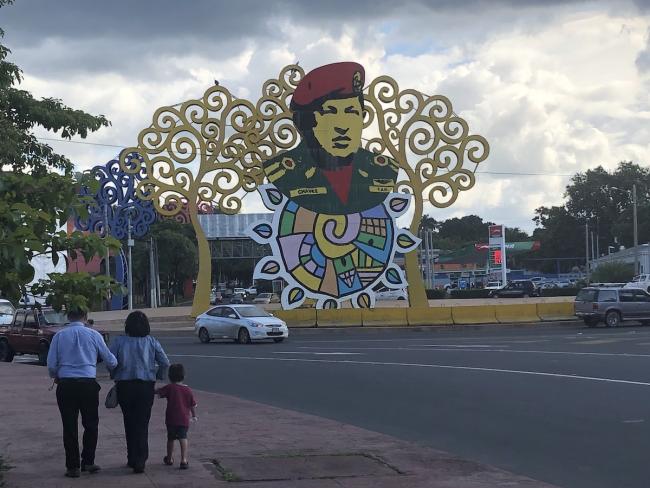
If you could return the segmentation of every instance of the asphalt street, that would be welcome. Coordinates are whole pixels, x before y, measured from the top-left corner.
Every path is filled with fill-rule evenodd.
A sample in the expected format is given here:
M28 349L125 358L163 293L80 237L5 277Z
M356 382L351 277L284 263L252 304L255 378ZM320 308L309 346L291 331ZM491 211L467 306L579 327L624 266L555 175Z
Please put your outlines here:
M193 388L228 394L284 408L314 414L416 442L568 488L650 487L650 414L650 328L634 327L591 329L576 325L549 327L498 327L417 331L403 330L296 330L287 342L244 345L225 343L200 344L196 338L186 335L160 336L161 342L173 361L185 363L188 382Z

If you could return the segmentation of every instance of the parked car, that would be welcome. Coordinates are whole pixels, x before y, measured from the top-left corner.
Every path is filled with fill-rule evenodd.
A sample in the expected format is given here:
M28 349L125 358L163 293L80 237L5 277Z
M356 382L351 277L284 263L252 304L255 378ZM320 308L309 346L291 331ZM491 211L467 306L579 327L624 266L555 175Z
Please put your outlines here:
M406 289L394 289L382 288L375 293L376 300L408 300L408 295Z
M497 298L517 298L538 296L539 294L537 289L531 280L513 280L501 289L490 291L490 297Z
M245 294L249 296L256 296L257 294L257 289L254 287L250 287L244 289Z
M261 293L255 297L252 302L256 304L267 304L271 303L275 299L277 302L278 296L272 293Z
M484 288L484 289L489 290L497 290L502 288L503 286L501 281L488 281Z
M231 304L243 304L244 302L244 295L240 293L236 293L232 295L229 302Z
M541 289L551 289L558 288L558 286L556 282L552 281L546 281L548 282L541 283L539 287Z
M650 325L650 294L643 290L632 288L600 287L590 287L581 289L575 299L575 315L583 320L587 326L594 327L600 322L604 322L607 327L615 327L628 320L639 321L644 325Z
M254 305L225 305L215 307L197 317L195 323L195 330L201 342L207 343L214 339L231 339L242 344L257 340L271 339L275 342L282 342L290 334L285 322L269 313Z
M0 325L8 325L12 323L14 318L15 308L12 303L8 300L0 299Z
M0 326L0 361L11 362L15 355L30 354L38 355L38 363L45 366L52 337L68 322L65 312L58 312L48 307L39 308L24 308L16 310L11 324L7 326ZM109 337L108 333L98 330L103 337L107 344Z
M624 288L642 289L646 291L650 292L650 274L641 274L634 277L632 281L624 285Z

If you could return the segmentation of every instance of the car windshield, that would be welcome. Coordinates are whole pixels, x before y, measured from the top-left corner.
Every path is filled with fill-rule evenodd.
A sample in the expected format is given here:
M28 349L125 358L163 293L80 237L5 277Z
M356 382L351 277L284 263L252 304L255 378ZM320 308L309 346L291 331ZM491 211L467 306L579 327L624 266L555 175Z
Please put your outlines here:
M594 302L596 299L598 292L598 290L590 289L581 289L576 297L576 301Z
M271 317L272 315L260 308L255 306L247 306L243 307L237 307L237 311L241 317L251 318L252 317Z
M12 305L8 304L0 304L0 315L13 315L14 313L14 309Z
M65 312L58 312L51 310L48 311L42 311L41 314L45 321L48 325L63 324L68 322Z

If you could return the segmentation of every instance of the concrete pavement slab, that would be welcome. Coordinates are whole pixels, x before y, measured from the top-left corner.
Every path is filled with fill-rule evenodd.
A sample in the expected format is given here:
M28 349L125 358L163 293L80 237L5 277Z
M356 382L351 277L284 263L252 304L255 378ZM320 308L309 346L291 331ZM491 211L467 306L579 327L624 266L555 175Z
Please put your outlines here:
M0 455L14 468L4 474L7 488L23 488L41 486L60 488L113 487L120 488L171 487L304 488L422 488L426 487L481 488L504 486L519 488L553 488L549 485L477 463L460 459L445 453L338 422L223 395L196 391L199 421L190 427L190 470L178 470L178 453L175 466L163 466L162 459L165 453L164 401L155 400L150 427L150 456L145 474L135 475L126 465L122 418L119 409L100 408L100 431L96 462L104 469L95 475L83 473L80 479L65 479L61 425L54 392L47 389L50 385L45 368L33 365L0 363L0 380L4 393L0 399ZM232 483L233 479L254 471L258 481ZM104 373L100 378L102 403L111 383ZM228 471L216 469L215 460L223 462Z

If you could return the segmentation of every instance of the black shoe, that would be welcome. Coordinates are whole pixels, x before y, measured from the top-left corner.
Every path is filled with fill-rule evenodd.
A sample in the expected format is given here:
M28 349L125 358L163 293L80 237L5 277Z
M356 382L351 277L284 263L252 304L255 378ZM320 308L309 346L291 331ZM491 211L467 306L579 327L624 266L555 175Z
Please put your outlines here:
M187 462L183 463L182 461L180 464L180 469L184 470L189 468L189 463Z
M81 467L81 471L83 472L87 472L91 474L92 474L96 473L102 469L99 465L92 463L94 464L87 464L89 465L82 464Z
M80 469L78 468L74 468L70 469L67 469L65 473L66 478L67 477L74 478L79 478L80 476Z
M139 474L144 473L145 469L145 467L143 466L136 466L138 467L133 467L133 471L135 474Z

